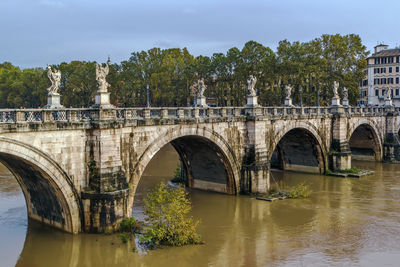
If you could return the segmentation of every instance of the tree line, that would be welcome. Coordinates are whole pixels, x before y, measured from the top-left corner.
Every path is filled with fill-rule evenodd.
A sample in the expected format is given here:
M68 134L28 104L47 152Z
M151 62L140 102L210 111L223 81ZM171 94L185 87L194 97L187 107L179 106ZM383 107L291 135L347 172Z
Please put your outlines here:
M241 50L234 46L225 53L215 53L211 56L194 56L185 48L177 48L167 49L153 48L147 51L133 52L128 60L110 65L110 70L107 80L110 85L111 100L113 104L123 107L145 106L148 86L151 106L189 106L193 104L195 95L193 83L203 77L207 86L205 96L217 106L243 106L246 100L248 76L253 75L257 77L256 88L259 96L258 103L264 106L282 106L285 96L284 85L291 84L293 88L292 95L294 105L300 104L301 89L303 105L329 105L333 94L332 87L334 81L339 81L341 91L344 85L348 90L350 104L355 104L359 96L359 83L363 79L368 53L359 36L354 34L344 35L324 35L307 42L290 42L286 40L280 41L276 51L254 41L247 42ZM40 67L23 69L4 61L0 66L0 108L41 107L46 104L47 94L46 88L50 85L45 69ZM61 86L59 91L62 97L62 104L67 107L88 107L93 104L97 88L95 76L95 62L74 61L51 66L58 69L62 72Z

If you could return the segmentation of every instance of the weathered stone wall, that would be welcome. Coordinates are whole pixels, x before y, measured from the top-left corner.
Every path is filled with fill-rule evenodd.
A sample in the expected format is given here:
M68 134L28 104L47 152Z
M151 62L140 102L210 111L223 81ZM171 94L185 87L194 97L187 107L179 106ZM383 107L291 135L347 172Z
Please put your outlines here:
M142 117L132 111L122 114L120 110L89 111L91 119L71 122L51 122L46 120L42 123L12 123L0 124L0 161L4 162L18 179L26 197L29 216L70 232L88 231L99 232L115 228L121 219L130 215L137 186L147 165L156 153L166 144L171 143L180 155L188 185L195 188L232 194L241 193L265 193L269 187L270 162L274 152L276 160L281 160L281 167L288 170L324 172L329 168L341 170L351 167L351 147L359 149L373 149L376 159L400 160L400 144L398 140L399 114L395 112L382 114L366 113L346 113L342 107L304 112L305 109L281 109L281 114L277 108L261 109L232 109L229 117L224 109L216 115L214 111L207 111L199 118L199 110L187 111L179 110L170 118L167 110L161 110L159 117L153 119L150 110L143 110ZM24 119L22 111L18 111L19 121Z

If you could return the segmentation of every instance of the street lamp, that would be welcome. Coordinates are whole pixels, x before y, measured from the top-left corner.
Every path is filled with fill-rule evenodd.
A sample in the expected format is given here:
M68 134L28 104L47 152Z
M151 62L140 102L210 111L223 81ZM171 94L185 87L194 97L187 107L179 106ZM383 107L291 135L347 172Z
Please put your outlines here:
M148 109L150 107L149 92L149 86L147 83L146 88L146 99L147 100L146 103L147 101L146 106Z
M300 107L303 107L302 98L302 88L300 85L299 89L300 95Z

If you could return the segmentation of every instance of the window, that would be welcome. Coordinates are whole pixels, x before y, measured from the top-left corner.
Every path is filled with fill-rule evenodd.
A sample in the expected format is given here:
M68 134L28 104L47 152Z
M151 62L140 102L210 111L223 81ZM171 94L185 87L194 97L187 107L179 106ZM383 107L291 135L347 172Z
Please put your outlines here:
M386 82L386 78L381 78L381 84L386 84L387 80Z
M392 73L392 67L389 67L389 73Z
M399 66L396 66L396 72L399 72Z
M377 89L375 89L375 96L379 96L379 90Z
M396 84L399 84L399 77L396 77Z
M400 56L397 56L396 59L396 63L400 63L399 60L400 60Z
M399 89L397 87L396 92L396 96L400 95L399 94Z
M381 68L380 71L380 73L386 73L386 68Z
M374 68L374 74L380 73L379 72L379 68Z

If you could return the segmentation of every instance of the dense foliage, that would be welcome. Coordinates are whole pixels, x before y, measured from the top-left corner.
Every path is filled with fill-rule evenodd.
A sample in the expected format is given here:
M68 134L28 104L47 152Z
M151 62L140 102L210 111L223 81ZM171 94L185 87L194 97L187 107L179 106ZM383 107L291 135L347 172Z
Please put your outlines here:
M191 209L191 203L183 187L174 188L169 186L164 183L161 183L148 193L144 201L145 205L145 212L147 225L144 229L143 233L140 237L141 242L150 247L156 247L161 245L174 246L181 246L191 244L197 244L201 242L200 235L195 231L199 222L193 220L193 218L189 216Z
M119 106L144 106L146 102L146 86L149 86L151 106L187 106L193 104L193 82L200 78L204 78L208 88L204 94L218 106L241 106L245 104L246 82L250 74L256 75L258 79L256 87L259 95L259 103L263 105L282 105L284 97L284 84L290 84L294 87L293 100L295 104L299 104L300 98L299 88L302 87L303 105L328 105L332 96L332 86L334 79L340 82L342 91L343 86L348 87L350 103L355 104L359 94L358 85L363 77L363 70L366 66L367 51L359 36L352 34L343 36L338 35L325 35L308 42L290 42L286 40L280 42L276 52L254 41L248 41L241 50L235 47L230 49L225 53L215 53L211 57L203 56L194 57L187 49L167 49L153 48L147 51L134 52L128 60L112 65L107 79L111 86L110 89L112 102ZM46 89L50 83L43 68L21 69L6 62L0 65L0 108L37 107L46 105ZM86 107L93 104L97 86L95 78L95 62L74 61L51 66L62 71L61 92L63 105L67 107Z

